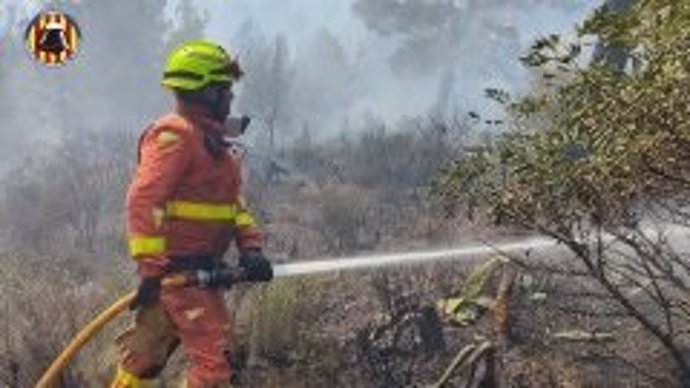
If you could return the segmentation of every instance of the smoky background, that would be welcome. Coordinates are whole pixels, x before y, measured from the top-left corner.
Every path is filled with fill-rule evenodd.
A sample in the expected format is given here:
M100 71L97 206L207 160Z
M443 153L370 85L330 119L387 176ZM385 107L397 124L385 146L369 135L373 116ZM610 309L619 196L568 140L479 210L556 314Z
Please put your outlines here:
M135 163L136 138L149 121L168 110L171 100L159 84L163 60L172 47L186 39L211 36L237 54L248 75L238 86L234 113L252 116L252 126L245 140L248 199L268 234L268 252L275 261L305 260L379 251L400 251L461 244L471 236L496 236L515 231L481 229L464 219L447 218L445 208L429 200L428 187L444 166L465 152L468 145L502 129L499 125L478 121L467 113L478 110L483 117L502 118L501 108L482 98L485 88L501 88L516 93L529 89L533 76L518 60L537 35L568 29L601 2L592 0L524 0L404 1L387 0L299 1L86 0L24 3L0 1L0 156L0 262L3 266L0 299L0 382L12 387L29 386L72 334L95 313L137 282L123 236L122 199ZM444 265L423 270L283 281L262 290L239 289L231 294L238 334L252 377L276 386L289 373L296 385L312 378L316 387L333 382L403 386L414 379L396 369L405 364L425 378L437 375L449 353L434 353L424 366L404 352L386 360L386 337L363 345L351 333L369 334L383 317L402 318L424 302L449 293L467 269ZM33 62L25 51L22 32L35 11L54 6L76 18L84 37L76 60L54 70ZM112 340L127 322L125 316L87 348L60 381L63 387L80 387L107 382L116 358ZM171 385L183 362L176 358L160 386ZM362 290L364 304L353 303L352 290ZM368 325L353 331L354 322ZM332 351L345 347L344 355Z

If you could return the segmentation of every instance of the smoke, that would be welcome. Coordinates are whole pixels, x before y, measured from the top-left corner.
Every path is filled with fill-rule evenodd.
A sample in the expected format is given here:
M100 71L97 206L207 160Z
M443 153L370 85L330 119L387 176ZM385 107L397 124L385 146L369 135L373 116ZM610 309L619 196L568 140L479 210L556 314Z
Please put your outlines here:
M271 42L278 34L286 39L296 70L295 94L291 100L295 106L293 123L285 132L295 132L306 122L319 129L319 133L334 133L344 127L357 128L365 122L364 117L376 116L392 124L406 116L426 115L430 112L448 112L470 110L483 103L481 97L486 87L499 87L514 91L527 89L529 76L518 60L538 35L567 31L588 12L598 5L599 0L454 0L351 0L336 2L301 0L277 3L269 0L237 0L231 3L197 2L200 6L206 7L212 15L207 33L224 40L228 40L227 28L235 26L230 40L233 46L246 46L246 20L251 20L253 35L263 35L265 41Z
M552 0L531 0L518 2L505 0L474 0L454 1L414 0L408 1L386 0L355 0L353 11L371 31L382 36L388 37L395 46L393 54L389 58L391 68L398 72L425 76L441 74L450 69L465 74L464 78L485 78L490 74L504 79L515 85L523 74L517 64L517 59L529 41L534 38L534 32L529 28L537 24L538 18L547 17L549 13L556 13L557 19L570 19L573 14L580 16L582 10L593 6L593 1L575 0L556 1ZM546 33L555 31L540 31Z
M0 146L4 167L13 165L32 155L40 156L61 143L65 135L126 131L130 133L139 132L157 115L165 111L167 103L166 94L159 85L162 64L169 47L187 37L196 37L202 34L199 16L194 13L194 8L187 8L187 18L180 18L174 27L166 15L166 2L162 0L142 0L118 1L98 0L78 2L66 1L51 1L50 6L64 11L77 20L84 38L75 60L57 68L50 68L34 62L25 51L23 33L30 20L42 6L33 5L20 8L6 4L0 8L6 16L7 27L3 34L0 61L0 115L3 119Z
M249 66L261 55L269 55L279 36L284 40L286 57L280 70L289 76L290 87L280 102L283 117L289 117L275 124L286 134L300 133L303 127L317 128L317 134L334 134L344 127L356 129L375 116L391 123L408 116L451 111L476 104L486 86L516 88L527 83L517 59L536 34L565 30L596 4L596 0L526 0L521 2L493 0L433 1L351 0L334 3L312 0L281 2L262 0L243 0L220 2L198 0L52 1L51 5L65 10L79 21L85 40L75 61L59 69L48 69L33 62L25 52L22 33L31 15L46 3L38 1L20 3L0 0L0 25L2 29L0 64L0 115L3 119L0 143L4 166L60 143L64 133L115 131L140 132L152 118L166 110L169 100L158 84L163 60L169 48L184 39L206 35L237 51ZM248 81L241 93L254 93ZM270 101L249 95L244 100ZM248 68L247 72L271 71Z

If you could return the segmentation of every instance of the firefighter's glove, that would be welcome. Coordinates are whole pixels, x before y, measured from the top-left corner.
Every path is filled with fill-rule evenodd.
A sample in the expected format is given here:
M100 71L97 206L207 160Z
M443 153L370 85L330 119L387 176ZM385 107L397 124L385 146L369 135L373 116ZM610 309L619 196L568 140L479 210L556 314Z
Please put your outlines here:
M143 277L139 285L135 298L129 306L130 310L135 310L140 307L146 307L155 304L159 299L161 288L161 277Z
M263 282L272 280L273 276L273 270L271 264L264 255L260 249L248 249L241 253L239 261L239 264L245 272L247 280L253 282Z

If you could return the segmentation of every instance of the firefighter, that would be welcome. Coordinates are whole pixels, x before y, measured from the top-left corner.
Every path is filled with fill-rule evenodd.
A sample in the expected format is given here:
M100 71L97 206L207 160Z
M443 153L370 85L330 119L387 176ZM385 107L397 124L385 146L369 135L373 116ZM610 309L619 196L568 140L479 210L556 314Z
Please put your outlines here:
M232 87L243 75L238 62L220 46L205 39L186 42L172 51L166 61L162 84L173 91L177 105L174 112L158 119L146 128L139 140L137 170L126 194L126 227L130 253L136 262L140 281L136 298L131 307L136 310L134 324L115 340L121 353L121 359L111 388L136 388L149 387L148 382L159 374L172 352L181 344L189 364L183 387L192 388L213 388L230 387L229 343L231 334L228 312L220 289L193 287L161 290L161 277L176 271L217 269L226 266L221 259L233 239L240 253L239 263L249 281L269 281L273 278L272 266L262 253L263 236L240 192L241 172L239 160L225 139L228 134L226 123L233 97Z

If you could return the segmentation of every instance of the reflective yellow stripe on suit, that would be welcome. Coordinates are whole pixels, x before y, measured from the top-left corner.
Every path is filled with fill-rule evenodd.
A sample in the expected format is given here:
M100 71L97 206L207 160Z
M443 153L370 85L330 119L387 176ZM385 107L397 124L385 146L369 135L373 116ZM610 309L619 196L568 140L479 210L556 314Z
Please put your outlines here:
M150 388L151 386L147 381L143 380L121 368L118 368L113 382L110 388Z
M214 204L198 202L180 201L170 201L166 207L166 215L172 217L196 220L219 221L234 222L238 212L238 208L236 205Z
M238 227L251 227L256 226L255 220L254 219L250 213L246 212L241 212L243 213L238 214L236 218L235 223Z
M133 258L139 255L150 254L159 254L164 253L166 246L166 241L165 237L159 236L134 236L129 239L129 244L130 254Z
M242 199L239 199L237 204L217 204L200 202L182 201L172 201L167 203L166 210L166 216L183 219L209 221L213 221L233 223L240 227L255 226L256 223L252 215L247 211Z

